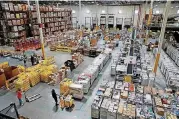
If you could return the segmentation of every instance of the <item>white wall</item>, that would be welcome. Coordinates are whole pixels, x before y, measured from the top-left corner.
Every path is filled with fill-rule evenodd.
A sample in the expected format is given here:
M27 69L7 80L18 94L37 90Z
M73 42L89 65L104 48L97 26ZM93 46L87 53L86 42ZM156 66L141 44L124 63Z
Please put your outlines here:
M105 12L106 15L108 10L108 14L114 14L114 26L116 26L116 18L132 18L132 20L134 16L134 25L137 25L137 21L138 15L134 14L134 6L103 6L91 5L89 6L82 6L82 12L79 19L79 6L64 6L62 7L66 7L70 8L76 12L71 16L73 17L77 17L77 20L80 21L80 20L82 21L82 25L85 25L85 17L91 17L91 24L92 22L92 17L96 17L97 15L98 21L98 26L100 23L100 17L102 13L102 10L106 11ZM136 6L135 9L138 9L139 7L140 6ZM119 11L120 9L122 12L123 13L118 13ZM90 12L88 15L87 10L91 11ZM106 17L107 19L107 16Z
M159 11L159 14L163 14L165 7L166 7L165 4L154 4L153 7L153 14L156 14L156 11ZM171 4L171 7L174 7L172 8L170 8L169 13L169 15L174 15L175 14L176 15L178 10L179 10L179 5L175 4ZM149 13L150 5L148 5L147 8L147 13L146 11L147 15ZM178 7L176 7L177 5Z
M134 14L135 10L139 10L139 6L137 4L134 8L134 6L104 6L90 5L88 6L82 6L82 11L80 15L79 10L79 6L59 6L61 7L65 7L70 8L76 12L71 16L76 17L77 17L78 24L79 23L81 19L82 26L83 24L85 27L85 17L91 17L91 25L92 23L92 17L96 17L97 15L98 21L98 26L100 23L100 17L102 13L102 10L104 10L106 14L108 11L108 14L114 14L114 28L116 24L116 18L123 18L123 22L124 20L124 18L134 18L134 20L132 20L132 24L133 22L134 26L137 26L138 14ZM149 3L146 7L144 3L142 6L141 4L141 12L140 23L142 23L142 20L145 14L145 10L147 15L149 13L150 5ZM165 8L165 4L154 4L153 13L154 14L156 14L157 9L159 12L159 14L163 14L164 8ZM174 13L176 16L178 9L179 11L179 7L175 7L178 6L175 4L170 5L174 8L170 8L169 15L173 15ZM123 13L118 13L119 11L120 9L122 12ZM91 11L90 12L88 15L87 10Z

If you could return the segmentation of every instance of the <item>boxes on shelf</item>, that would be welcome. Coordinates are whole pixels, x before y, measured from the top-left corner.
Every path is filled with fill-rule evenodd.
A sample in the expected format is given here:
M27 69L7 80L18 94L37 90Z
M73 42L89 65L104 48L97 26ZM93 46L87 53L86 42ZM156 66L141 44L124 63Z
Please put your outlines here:
M104 99L100 96L95 96L95 97L92 103L91 108L91 117L94 118L99 118L100 116L100 107L103 100Z

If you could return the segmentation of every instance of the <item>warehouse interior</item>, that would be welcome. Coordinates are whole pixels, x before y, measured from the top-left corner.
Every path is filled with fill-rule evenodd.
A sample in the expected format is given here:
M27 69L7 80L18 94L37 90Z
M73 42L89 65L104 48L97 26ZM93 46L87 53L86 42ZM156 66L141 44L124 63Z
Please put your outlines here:
M45 0L14 0L12 1L0 1L0 119L92 119L133 119L137 118L156 119L175 119L179 118L179 94L178 90L179 84L179 55L178 51L179 45L179 24L179 1L163 0Z

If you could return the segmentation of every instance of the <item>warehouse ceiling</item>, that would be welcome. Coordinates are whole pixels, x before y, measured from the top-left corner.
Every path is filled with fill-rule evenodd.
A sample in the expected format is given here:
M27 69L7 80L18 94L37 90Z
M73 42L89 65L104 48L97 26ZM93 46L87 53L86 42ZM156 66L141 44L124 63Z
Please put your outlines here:
M81 0L82 5L96 5L107 6L105 5L112 6L127 5L138 5L143 4L147 1L146 0ZM79 5L79 0L50 0L52 1L48 0L50 1L46 0L39 0L40 2L40 4L48 4L57 5L55 4L62 5ZM164 3L167 1L165 0L154 0L154 4L157 3ZM173 3L179 3L179 1L178 0L174 0L174 1L171 2ZM150 3L151 0L147 0L148 3Z

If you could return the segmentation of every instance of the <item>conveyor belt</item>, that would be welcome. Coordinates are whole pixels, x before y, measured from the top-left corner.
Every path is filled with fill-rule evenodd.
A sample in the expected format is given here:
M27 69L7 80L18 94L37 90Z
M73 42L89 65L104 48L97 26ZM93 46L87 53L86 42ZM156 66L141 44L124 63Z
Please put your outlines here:
M132 73L133 75L133 64L128 64L127 69L127 74L131 75Z

